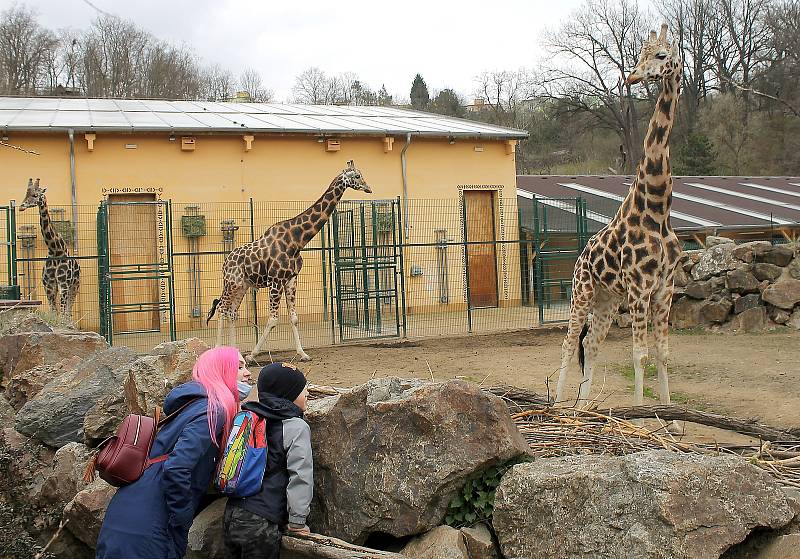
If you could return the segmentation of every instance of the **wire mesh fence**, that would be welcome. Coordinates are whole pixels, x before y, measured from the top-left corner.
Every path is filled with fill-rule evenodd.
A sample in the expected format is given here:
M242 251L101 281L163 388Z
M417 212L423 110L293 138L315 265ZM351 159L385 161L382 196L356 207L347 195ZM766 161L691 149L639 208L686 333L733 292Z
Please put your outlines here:
M297 308L301 338L306 348L364 339L464 334L531 327L543 322L567 318L568 284L578 243L586 241L586 226L580 224L582 206L574 200L527 205L493 190L465 188L457 199L409 199L405 209L399 200L341 201L334 214L302 251L303 266L297 284ZM197 336L211 344L217 342L217 319L205 322L213 301L223 290L222 270L226 255L236 247L258 240L271 225L298 215L310 206L310 202L175 202L116 197L95 206L77 206L73 219L72 208L51 207L51 216L81 267L81 284L74 314L78 328L100 331L116 345L125 345L144 351L163 341ZM22 298L45 300L40 273L47 256L35 209L16 213L17 221L9 235L16 240L16 259L0 259L7 273L13 260ZM268 318L268 293L250 289L241 303L235 341L242 350L252 349ZM284 305L278 325L271 333L266 347L276 351L294 349L291 326ZM221 342L228 341L226 328Z

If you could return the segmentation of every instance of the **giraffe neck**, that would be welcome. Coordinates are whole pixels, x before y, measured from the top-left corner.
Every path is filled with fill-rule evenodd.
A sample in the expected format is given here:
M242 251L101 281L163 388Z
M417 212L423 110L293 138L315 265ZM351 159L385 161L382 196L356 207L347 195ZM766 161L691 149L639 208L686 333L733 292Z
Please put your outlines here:
M299 241L301 249L320 231L324 225L330 218L337 205L343 196L347 188L341 181L340 177L336 177L319 199L306 210L290 220L290 225L301 224L307 221L310 221L310 228L304 228L303 233Z
M39 205L40 224L43 238L47 247L49 256L67 256L67 249L65 241L55 229L52 223L47 205L46 198L42 195Z
M665 78L644 138L643 155L637 167L637 173L626 199L622 206L623 213L640 214L646 213L657 222L668 222L672 198L672 184L669 141L675 117L680 87L680 77L678 72L676 76Z

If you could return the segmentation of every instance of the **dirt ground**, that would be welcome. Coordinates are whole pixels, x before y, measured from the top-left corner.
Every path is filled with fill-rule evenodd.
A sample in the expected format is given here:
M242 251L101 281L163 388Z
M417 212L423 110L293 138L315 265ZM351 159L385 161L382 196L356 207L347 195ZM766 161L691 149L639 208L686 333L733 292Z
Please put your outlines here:
M546 380L550 378L551 391L555 390L564 329L554 328L476 336L426 339L401 342L309 349L313 361L301 365L312 383L347 387L365 382L374 376L393 376L444 379L459 378L489 386L505 384L524 388L543 394L547 393ZM784 329L760 334L740 334L696 332L673 332L670 336L670 386L674 401L693 408L745 418L758 417L763 422L774 426L791 427L800 424L800 332ZM632 389L633 385L630 330L612 328L599 356L591 395L609 406L632 405ZM657 403L657 382L654 367L648 367L645 402ZM687 435L697 435L698 439L714 438L732 440L728 436L715 437L716 431L688 425ZM577 363L570 370L569 394L576 395L580 374ZM292 354L275 354L274 359L292 359Z

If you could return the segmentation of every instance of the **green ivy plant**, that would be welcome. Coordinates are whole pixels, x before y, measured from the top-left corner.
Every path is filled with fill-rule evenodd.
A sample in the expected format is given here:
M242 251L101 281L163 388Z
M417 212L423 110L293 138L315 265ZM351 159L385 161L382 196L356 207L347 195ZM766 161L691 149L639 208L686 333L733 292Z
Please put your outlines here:
M524 455L500 465L493 466L481 472L470 478L449 505L445 519L446 524L456 528L472 525L477 522L488 521L492 518L496 490L504 474L513 466L517 464L532 461L531 457Z

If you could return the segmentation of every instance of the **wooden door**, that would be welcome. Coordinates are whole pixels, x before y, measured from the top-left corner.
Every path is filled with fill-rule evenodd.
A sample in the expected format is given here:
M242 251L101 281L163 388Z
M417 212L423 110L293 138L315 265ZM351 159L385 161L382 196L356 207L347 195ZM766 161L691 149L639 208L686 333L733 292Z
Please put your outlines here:
M464 196L467 239L469 243L467 247L468 263L468 278L470 301L471 307L498 307L498 298L495 223L495 192L489 190L481 191L474 191L464 191Z
M112 278L111 289L113 315L113 329L114 333L152 331L160 331L160 317L156 307L159 301L159 287L157 279L130 279L135 277L154 276L158 260L157 205L144 202L155 202L155 194L124 194L120 195L109 195L108 218L109 253Z

